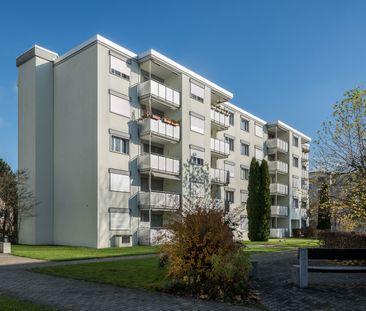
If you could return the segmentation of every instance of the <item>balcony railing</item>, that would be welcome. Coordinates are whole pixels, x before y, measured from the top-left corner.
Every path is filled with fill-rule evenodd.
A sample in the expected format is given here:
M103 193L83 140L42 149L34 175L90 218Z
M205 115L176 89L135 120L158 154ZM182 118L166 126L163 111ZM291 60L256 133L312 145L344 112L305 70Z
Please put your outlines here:
M308 144L302 144L302 150L308 153L310 149L310 145Z
M145 209L149 209L150 207L155 210L175 210L179 209L180 205L180 195L175 193L151 191L152 192L144 192L140 191L138 195L140 208Z
M269 170L272 171L276 171L284 173L288 173L288 164L284 162L280 161L271 161L267 164L269 164Z
M211 109L210 115L211 117L211 121L212 121L218 125L224 128L228 128L230 125L229 120L229 116L224 114L224 113L218 111L214 109Z
M180 161L172 158L165 157L160 155L152 154L147 154L139 156L138 162L140 171L147 170L153 170L168 174L177 175L179 175L180 171Z
M309 172L306 170L302 170L302 178L304 179L308 179L309 177Z
M309 153L307 152L302 152L301 160L302 159L304 161L308 161L309 159Z
M267 147L270 149L277 150L283 152L288 152L288 143L285 141L281 139L277 138L267 139Z
M288 228L271 228L270 231L270 237L273 238L281 238L288 237Z
M224 156L228 156L230 152L229 147L229 143L226 142L218 139L212 138L211 139L211 151Z
M288 185L277 183L274 183L270 184L270 193L274 195L275 194L283 195L287 195L288 193Z
M179 125L175 126L164 122L162 120L158 120L151 118L146 118L142 120L141 125L141 135L143 136L147 134L151 131L152 134L157 135L163 138L173 141L178 142L180 139L180 127Z
M287 217L288 215L288 207L286 206L271 206L271 216L278 216Z
M212 183L228 185L230 181L230 178L229 171L226 171L222 169L218 169L212 168L210 170L211 177L211 181Z
M149 80L139 84L138 90L139 92L139 96L142 97L147 95L151 95L159 99L168 103L176 108L180 108L180 93L164 85L152 80Z

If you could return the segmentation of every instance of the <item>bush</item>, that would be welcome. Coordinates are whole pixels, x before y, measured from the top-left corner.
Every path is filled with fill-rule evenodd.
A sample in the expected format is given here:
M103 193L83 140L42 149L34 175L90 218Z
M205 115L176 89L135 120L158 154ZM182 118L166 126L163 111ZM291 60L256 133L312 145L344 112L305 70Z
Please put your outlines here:
M295 228L297 229L292 229L292 236L295 238L300 238L302 235L302 230L300 229Z
M317 238L318 236L318 232L317 228L313 226L308 226L310 227L303 228L302 231L302 235L306 238Z
M183 214L179 218L172 221L168 226L172 233L170 242L162 245L162 252L168 256L167 275L171 282L170 290L175 292L187 294L202 298L237 301L238 295L245 298L249 290L248 282L249 272L249 262L247 258L242 255L241 245L234 241L233 233L227 222L225 222L223 211L216 209L207 209L198 207Z
M322 231L318 231L318 237L321 242L322 246L328 248L366 248L366 233L344 232L336 232Z

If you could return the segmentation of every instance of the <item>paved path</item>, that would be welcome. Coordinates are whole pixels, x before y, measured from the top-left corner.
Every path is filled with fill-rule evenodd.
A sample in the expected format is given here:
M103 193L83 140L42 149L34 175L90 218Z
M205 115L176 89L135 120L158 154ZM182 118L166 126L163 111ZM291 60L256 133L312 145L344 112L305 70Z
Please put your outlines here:
M4 293L45 305L56 307L60 310L86 311L91 311L96 310L100 311L105 310L111 311L116 310L137 310L141 311L146 310L152 311L165 310L208 310L216 311L223 310L239 310L237 311L254 310L249 308L186 298L160 293L156 293L147 291L127 289L114 286L50 276L30 272L25 269L36 266L44 266L66 264L75 264L75 261L50 263L42 261L6 255L0 255L0 292ZM88 262L117 260L117 258L89 260ZM136 256L118 258L119 260L133 258Z
M255 286L258 291L262 303L270 310L290 311L291 310L334 310L351 311L366 310L366 281L365 274L333 274L309 273L310 288L304 289L300 289L291 283L291 269L292 265L297 263L297 251L288 251L290 252L271 253L252 255L252 259L258 260L258 271L259 277L256 282Z

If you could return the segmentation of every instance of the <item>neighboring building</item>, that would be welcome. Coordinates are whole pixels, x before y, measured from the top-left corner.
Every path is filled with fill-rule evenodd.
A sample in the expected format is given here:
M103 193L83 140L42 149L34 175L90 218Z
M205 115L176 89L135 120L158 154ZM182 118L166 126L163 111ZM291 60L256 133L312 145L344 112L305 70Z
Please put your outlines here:
M269 123L229 103L233 94L153 50L138 55L98 35L62 56L40 47L35 46L17 58L19 102L19 169L29 169L32 189L40 203L37 207L36 216L23 222L20 234L20 242L30 244L50 244L81 245L100 248L113 246L153 243L157 234L181 202L182 187L181 172L182 163L192 157L197 164L208 163L211 168L211 196L227 203L233 208L246 202L249 167L251 158L268 159L272 179L271 190L273 203L271 237L291 236L292 229L304 227L308 202L308 155L310 138L280 121ZM241 228L246 231L246 215L242 214Z

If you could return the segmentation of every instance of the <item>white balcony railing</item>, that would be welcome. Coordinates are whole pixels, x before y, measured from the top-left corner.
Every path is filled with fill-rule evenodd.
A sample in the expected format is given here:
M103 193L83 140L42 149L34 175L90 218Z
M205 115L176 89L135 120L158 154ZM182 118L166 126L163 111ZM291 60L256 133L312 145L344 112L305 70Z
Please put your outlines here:
M158 171L165 173L176 175L179 175L180 171L180 161L175 159L170 158L159 155L153 154L140 155L138 161L140 170L148 170L150 169Z
M229 120L229 116L214 109L211 109L210 116L211 116L211 120L217 123L222 126L227 127L231 126L230 125Z
M139 92L139 96L141 97L145 95L153 95L157 97L161 100L168 102L178 108L180 107L180 93L164 85L152 80L149 80L139 84L138 90Z
M309 152L310 148L310 145L308 144L302 144L302 150L306 152Z
M287 217L288 215L288 207L286 206L271 206L271 216L282 216Z
M288 237L288 228L271 228L270 231L270 237L273 238L281 238Z
M302 152L302 156L301 157L303 161L308 161L309 159L309 153L307 152Z
M267 147L271 149L276 149L283 152L288 152L288 143L285 141L281 139L277 138L267 139Z
M159 209L164 210L164 209L175 210L179 209L180 203L180 195L175 193L163 192L152 191L150 192L141 192L143 191L139 192L139 202L140 206L144 206L151 207L155 209Z
M287 195L288 193L288 185L277 183L274 183L270 184L270 193L273 194Z
M230 152L229 147L229 143L226 142L218 139L212 138L211 139L211 151L225 155L229 155Z
M306 170L302 170L302 178L304 179L308 179L309 177L309 172Z
M211 181L215 183L226 184L228 184L230 179L229 175L229 171L226 171L222 169L218 169L212 168L210 170L211 177Z
M142 134L147 133L151 131L151 132L172 140L179 141L180 137L180 127L179 125L175 126L172 125L164 122L162 120L158 120L150 118L146 118L142 120L141 125L141 132Z
M269 163L268 161L269 166L269 170L272 171L278 171L284 173L288 173L288 164L284 162L280 161L270 161Z

